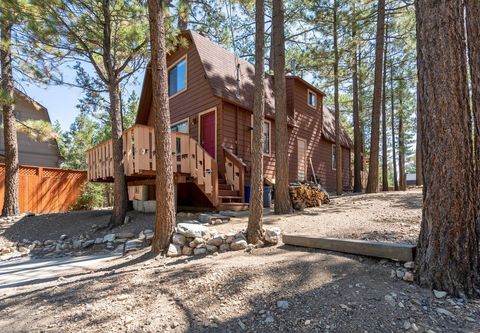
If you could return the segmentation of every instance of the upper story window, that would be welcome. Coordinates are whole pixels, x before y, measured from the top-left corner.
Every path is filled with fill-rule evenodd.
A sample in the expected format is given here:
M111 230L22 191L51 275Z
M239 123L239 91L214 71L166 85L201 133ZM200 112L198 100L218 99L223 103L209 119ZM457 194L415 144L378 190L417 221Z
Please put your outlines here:
M310 90L308 90L307 93L307 101L309 106L316 108L317 106L317 94L314 92Z
M263 134L264 138L263 147L263 153L266 155L270 155L271 145L271 122L269 121L264 121L263 126Z
M186 56L169 68L168 72L168 76L169 98L179 93L187 88L187 59Z

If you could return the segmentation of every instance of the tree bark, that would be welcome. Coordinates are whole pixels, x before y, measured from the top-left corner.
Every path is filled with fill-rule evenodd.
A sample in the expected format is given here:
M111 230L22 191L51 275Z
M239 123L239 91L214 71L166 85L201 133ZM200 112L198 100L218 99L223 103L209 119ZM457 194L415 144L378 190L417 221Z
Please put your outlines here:
M380 119L381 109L382 87L382 73L383 65L385 18L385 0L378 0L378 12L377 23L376 40L375 63L374 93L372 107L372 112L370 150L369 171L366 193L374 193L378 192L379 154Z
M360 126L359 101L358 59L358 47L356 39L357 37L357 26L355 5L355 1L353 1L352 10L354 18L352 24L352 38L354 41L354 49L352 63L352 90L353 94L352 99L353 103L352 108L353 112L354 134L354 192L362 192L362 178L361 174L362 170L362 134Z
M264 93L265 89L264 82L265 75L264 68L264 28L265 24L264 11L264 0L256 0L255 5L256 32L255 35L255 88L253 118L253 139L252 156L251 189L250 212L248 223L247 232L248 243L256 244L263 239L263 225L262 221L263 215L263 151L264 139L263 134L264 112Z
M402 98L403 90L400 90L399 99L398 127L399 147L399 188L402 192L406 190L406 185L405 164L405 135L403 125L404 116L403 111L403 103Z
M422 161L421 146L422 138L423 134L422 133L421 114L419 98L421 94L420 89L417 84L417 116L416 118L417 122L416 126L417 126L416 149L416 186L422 186L423 184Z
M4 92L6 99L3 104L4 141L5 145L5 179L4 202L2 212L2 216L11 216L20 214L19 205L18 190L19 184L19 171L18 150L15 114L13 105L14 97L14 89L12 63L11 44L12 24L5 21L1 23L0 55L1 75L1 87Z
M342 160L342 151L340 131L340 118L339 95L339 69L338 71L339 63L338 36L338 0L335 0L333 10L333 37L334 59L333 69L334 77L334 96L335 118L335 145L336 167L336 191L337 195L341 195L343 192L343 183Z
M123 144L122 133L123 127L121 110L120 89L118 77L112 55L111 42L111 9L109 0L103 0L102 5L104 23L103 27L103 63L108 79L107 85L109 93L110 111L109 109L112 129L112 145L114 184L114 205L110 222L111 227L123 225L126 214L128 203L128 198L127 187L125 177L123 157Z
M476 231L476 219L478 215L478 205L475 201L475 190L479 185L475 184L473 142L470 129L471 115L469 104L467 77L467 63L464 40L465 33L464 8L461 1L417 0L416 5L418 50L417 64L419 77L422 132L422 160L429 163L423 163L423 213L416 260L416 278L421 285L439 290L444 290L453 295L477 296L480 288L478 231Z
M284 24L284 9L282 0L273 0L272 32L274 52L274 84L275 106L275 201L274 210L276 214L287 214L292 212L292 207L289 194L289 179L288 156L289 137L287 123L286 94L285 65L285 47Z
M171 150L171 140L170 119L168 89L168 76L166 62L166 57L167 53L165 41L164 8L165 4L163 0L148 0L148 6L152 59L151 63L152 69L152 109L155 113L155 132L156 182L156 211L154 237L152 245L152 251L154 254L167 253L174 227L176 223L174 193L173 170L173 164Z
M392 146L392 152L393 170L394 190L397 191L399 190L397 170L396 148L395 127L395 95L393 81L393 64L391 64L390 69L390 91L391 113L391 124Z
M388 39L387 38L388 34L388 23L385 28L385 41L383 67L383 74L382 97L382 191L388 191L388 165L387 142L387 128L386 95L386 89L387 67Z

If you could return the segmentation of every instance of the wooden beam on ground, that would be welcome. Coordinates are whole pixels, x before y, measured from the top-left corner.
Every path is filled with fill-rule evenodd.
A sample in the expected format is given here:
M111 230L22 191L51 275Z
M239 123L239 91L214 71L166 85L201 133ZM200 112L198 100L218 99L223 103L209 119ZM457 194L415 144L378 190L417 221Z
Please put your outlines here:
M290 245L320 249L340 252L361 255L384 258L401 261L414 261L416 246L403 243L395 243L368 241L347 239L329 238L307 235L285 234L283 237L283 242L288 245Z

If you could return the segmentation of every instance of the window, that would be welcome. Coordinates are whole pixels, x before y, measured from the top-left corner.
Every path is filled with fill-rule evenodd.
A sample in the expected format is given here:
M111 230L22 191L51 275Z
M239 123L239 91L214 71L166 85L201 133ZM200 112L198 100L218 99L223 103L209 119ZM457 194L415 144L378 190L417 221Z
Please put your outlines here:
M171 97L186 89L187 87L187 61L186 56L172 66L168 71L168 78L169 96Z
M189 123L188 119L187 119L171 125L171 130L172 132L176 132L188 134L189 132Z
M336 145L332 145L332 170L336 170Z
M266 155L270 155L270 146L271 126L271 122L269 121L264 121L263 126L263 134L264 138L263 153Z
M310 90L308 90L307 96L308 101L307 101L309 106L316 108L317 106L317 94Z

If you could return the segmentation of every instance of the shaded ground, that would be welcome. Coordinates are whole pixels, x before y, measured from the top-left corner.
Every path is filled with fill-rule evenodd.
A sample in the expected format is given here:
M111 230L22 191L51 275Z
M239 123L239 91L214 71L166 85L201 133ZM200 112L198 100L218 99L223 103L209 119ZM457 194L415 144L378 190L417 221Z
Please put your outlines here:
M185 257L161 259L152 259L147 252L148 248L130 255L100 262L82 270L65 269L59 278L39 280L34 283L8 288L0 288L0 332L266 332L471 332L480 332L480 301L449 298L436 299L430 291L394 278L399 263L331 252L286 246L254 249L252 253L231 252L203 257ZM348 196L334 199L332 204L280 218L267 215L266 224L279 226L286 232L314 233L329 236L408 241L413 243L417 236L420 219L420 191L406 193ZM20 223L4 227L3 241L28 237L40 239L58 238L61 234L84 233L92 229L92 223L101 226L108 222L108 212L87 212L24 218ZM114 231L141 230L152 226L153 215L132 213L134 221ZM220 230L241 229L245 224L246 218L237 218L226 224L211 226ZM36 235L28 234L30 225L35 226ZM8 272L0 267L0 275ZM181 219L193 219L182 214ZM108 231L99 230L94 232L101 234Z
M359 257L290 247L255 249L251 255L243 252L228 253L192 260L182 258L153 260L141 252L127 257L113 260L109 265L85 274L68 277L68 272L56 281L14 289L15 293L0 290L0 332L191 332L395 332L399 331L440 332L480 332L480 305L478 301L465 302L457 299L435 299L429 291L390 277L391 269L396 267L394 263Z

